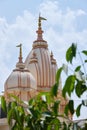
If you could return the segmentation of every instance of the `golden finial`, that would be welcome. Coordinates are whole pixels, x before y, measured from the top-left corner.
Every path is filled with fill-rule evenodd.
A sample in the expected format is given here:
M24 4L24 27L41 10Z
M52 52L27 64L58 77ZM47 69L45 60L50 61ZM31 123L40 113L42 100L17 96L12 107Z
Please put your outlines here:
M40 16L40 12L39 14L38 23L38 28L41 29L41 20L48 20L46 19L45 18Z
M43 20L47 20L39 15L41 14L39 14L38 23L38 30L36 31L38 35L37 36L37 40L39 41L43 40L42 35L43 31L41 27L41 21Z
M41 29L41 22L40 15L39 13L38 24L38 29Z
M19 55L19 62L22 62L22 44L18 44L20 45L15 46L20 48Z

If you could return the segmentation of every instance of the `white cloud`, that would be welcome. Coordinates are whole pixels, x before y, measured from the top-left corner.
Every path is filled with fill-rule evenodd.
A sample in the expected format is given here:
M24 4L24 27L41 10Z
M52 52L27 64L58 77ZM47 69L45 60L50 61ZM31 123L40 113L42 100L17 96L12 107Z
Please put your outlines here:
M61 9L60 4L59 6L59 2L55 1L53 2L49 0L50 1L46 1L46 2L41 4L40 8L40 12L41 12L43 16L47 17L48 24L51 26L56 26L62 29L63 32L68 31L68 32L73 31L77 28L75 27L78 26L77 19L82 16L86 15L86 12L84 10L80 9L74 10L70 9L70 7L67 7L65 11Z
M78 16L85 15L87 14L84 10L80 9L77 11L77 14Z

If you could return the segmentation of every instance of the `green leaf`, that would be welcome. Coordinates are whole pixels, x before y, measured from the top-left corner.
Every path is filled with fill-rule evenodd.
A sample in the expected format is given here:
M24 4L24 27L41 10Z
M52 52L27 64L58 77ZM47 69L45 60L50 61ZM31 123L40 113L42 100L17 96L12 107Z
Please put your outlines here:
M21 122L20 122L20 115L19 115L18 107L16 107L15 109L13 109L14 112L13 115L14 115L14 118L16 120L16 122L18 122L19 125L21 125ZM14 114L15 114L15 115Z
M64 112L68 117L69 111L73 116L74 112L74 104L73 100L69 100L68 104L65 106Z
M52 130L52 125L50 123L47 127L47 130Z
M51 91L51 95L53 96L57 96L58 92L58 84L56 83L52 86Z
M60 123L59 119L55 118L56 119L52 119L52 120L49 125L48 124L47 130L53 130L51 129L58 130L60 129Z
M81 67L82 66L77 66L75 70L76 72L79 71L80 71Z
M87 60L85 60L85 63L87 63Z
M78 97L80 97L86 90L87 89L85 83L84 85L83 81L78 81L77 79L77 85L76 83L75 91Z
M59 130L60 128L60 121L58 119L54 119L52 123L53 123L54 127L55 130Z
M17 106L17 102L15 101L14 100L11 104L12 109L13 108Z
M24 128L24 130L31 130L29 129L31 128L28 127Z
M64 110L65 115L69 116L68 115L69 107L67 103Z
M73 92L75 84L75 76L73 75L69 75L71 76L67 76L69 77L67 78L64 86L62 91L63 97L65 97L67 92L70 97L72 92Z
M9 102L7 106L7 111L10 111L11 107L11 102Z
M73 58L76 57L76 51L77 47L76 44L72 43L72 44L68 49L66 53L66 58L67 62L73 63L72 62Z
M31 106L34 106L35 104L35 99L33 98L31 98L28 103L30 107Z
M53 107L53 111L55 115L58 115L58 109L60 102L61 101L55 101Z
M3 110L3 111L7 113L6 101L4 96L2 96L1 99L1 106Z
M84 50L81 52L87 56L87 50Z
M68 104L69 108L70 111L73 116L74 113L74 101L72 100L70 100Z
M80 111L82 104L79 104L79 105L76 110L76 114L78 118L80 115Z
M87 107L87 99L83 100L82 101L82 105Z
M53 96L57 96L58 89L60 80L60 76L62 71L62 67L60 68L59 68L56 74L56 82L53 86L51 90L51 95Z
M58 85L59 87L60 76L61 78L61 73L63 69L64 68L60 67L57 72L56 75L56 82Z
M9 109L7 116L9 126L11 123L11 121L13 117L13 112L14 112L12 108L10 111Z

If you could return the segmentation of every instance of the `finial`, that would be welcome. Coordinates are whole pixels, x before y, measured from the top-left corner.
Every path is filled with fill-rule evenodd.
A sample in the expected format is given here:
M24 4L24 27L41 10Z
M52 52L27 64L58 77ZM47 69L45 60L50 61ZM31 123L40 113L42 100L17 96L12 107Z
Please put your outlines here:
M43 20L47 20L39 15L41 14L39 14L38 23L38 30L36 31L38 35L37 38L38 42L39 41L43 40L42 35L43 31L41 25L41 21Z
M18 44L20 45L15 46L20 48L19 55L19 62L22 63L22 44Z
M38 29L41 29L41 21L44 20L48 20L46 19L45 18L40 16L40 12L39 14L38 23Z
M38 29L41 29L41 23L40 14L39 12L38 24Z
M19 55L19 60L17 64L16 65L17 68L21 70L22 68L22 72L25 67L25 63L23 63L22 58L22 44L20 44L15 47L18 47L20 48ZM15 68L14 72L16 70Z

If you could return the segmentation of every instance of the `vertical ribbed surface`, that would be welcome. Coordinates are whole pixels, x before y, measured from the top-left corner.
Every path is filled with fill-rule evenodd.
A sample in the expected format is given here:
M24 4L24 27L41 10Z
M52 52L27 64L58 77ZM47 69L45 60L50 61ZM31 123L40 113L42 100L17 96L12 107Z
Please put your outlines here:
M17 71L13 71L6 81L5 84L4 88L5 86L5 90L10 90L19 88L18 89L24 88L29 89L29 88L32 89L36 89L36 83L34 82L36 82L34 78L30 72L25 72Z
M56 63L54 64L53 65L52 60L50 54L50 53L47 47L47 42L43 41L45 42L37 42L39 41L33 43L33 48L27 57L25 61L25 65L33 75L35 77L37 84L37 88L40 89L47 88L49 89L55 82L55 78L57 67ZM37 62L34 62L34 59L32 63L31 61L33 54L34 53L35 53L37 60Z

